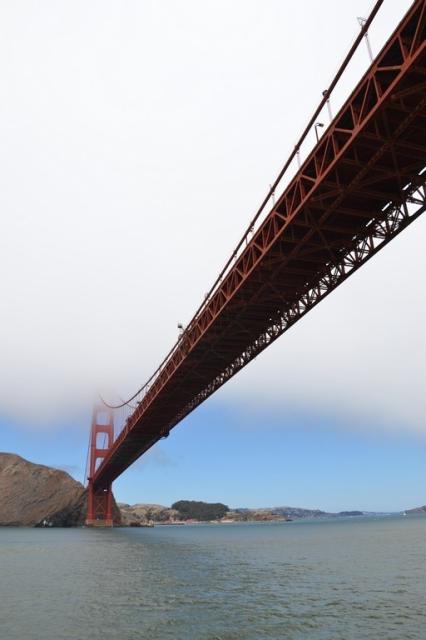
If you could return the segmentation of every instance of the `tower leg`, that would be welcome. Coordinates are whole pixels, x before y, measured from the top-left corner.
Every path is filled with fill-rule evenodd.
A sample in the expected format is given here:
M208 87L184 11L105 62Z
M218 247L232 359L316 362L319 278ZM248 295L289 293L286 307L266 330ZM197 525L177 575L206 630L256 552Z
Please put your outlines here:
M94 487L92 482L89 482L88 491L88 508L86 521L86 525L90 526L113 527L112 498L111 484L106 488L100 489Z
M91 526L109 527L113 525L113 516L112 509L113 501L111 484L104 486L97 486L94 481L95 473L99 465L103 460L112 446L114 438L114 433L113 416L112 411L107 410L103 407L94 407L91 430L90 451L88 494L87 512L86 525Z

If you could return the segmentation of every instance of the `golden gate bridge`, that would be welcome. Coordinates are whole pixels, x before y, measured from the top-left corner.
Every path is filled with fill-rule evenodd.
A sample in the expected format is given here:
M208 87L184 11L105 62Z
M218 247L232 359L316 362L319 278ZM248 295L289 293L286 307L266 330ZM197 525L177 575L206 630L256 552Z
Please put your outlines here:
M172 428L273 342L424 212L426 205L426 49L426 0L416 0L334 118L329 107L332 92L368 30L383 1L377 2L367 20L362 20L360 32L295 147L233 253L187 327L183 329L176 343L150 378L132 397L115 405L104 402L94 408L88 462L88 525L112 526L112 482L161 438L167 437ZM302 163L300 159L301 145L313 129L318 142ZM275 195L294 160L298 163L297 171L275 202ZM319 138L317 118L325 107L332 121ZM114 428L119 430L114 440Z

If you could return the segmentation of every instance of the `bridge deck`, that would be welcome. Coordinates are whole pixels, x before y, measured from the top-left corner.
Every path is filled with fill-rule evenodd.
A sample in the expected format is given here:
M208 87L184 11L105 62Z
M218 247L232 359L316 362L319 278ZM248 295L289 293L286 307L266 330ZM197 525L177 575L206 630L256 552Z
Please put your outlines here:
M425 191L426 93L425 1L418 0L414 4L333 121L261 226L253 235L220 286L189 325L172 353L130 418L94 477L94 483L99 486L109 483L199 404L244 366L419 215L425 208Z

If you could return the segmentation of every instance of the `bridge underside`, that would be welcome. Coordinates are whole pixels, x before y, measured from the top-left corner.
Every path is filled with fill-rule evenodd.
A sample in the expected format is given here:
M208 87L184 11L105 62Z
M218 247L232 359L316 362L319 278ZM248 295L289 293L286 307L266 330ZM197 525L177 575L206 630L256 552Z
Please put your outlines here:
M135 460L196 407L270 344L420 215L426 207L425 178L426 94L425 4L418 0L399 26L256 233L252 235L244 251L214 294L191 322L168 360L135 410L94 476L94 485L99 488L107 486Z

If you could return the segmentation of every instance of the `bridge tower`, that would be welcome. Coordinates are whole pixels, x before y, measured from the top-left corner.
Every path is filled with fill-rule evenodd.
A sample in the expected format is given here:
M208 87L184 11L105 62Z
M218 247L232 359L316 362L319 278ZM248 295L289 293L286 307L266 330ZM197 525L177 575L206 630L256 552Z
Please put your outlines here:
M113 412L105 407L95 406L93 412L91 431L89 461L88 486L88 503L86 525L91 526L109 527L113 525L113 513L112 509L113 501L111 483L99 486L94 485L93 479L97 468L107 454L113 444L114 438L114 431Z

